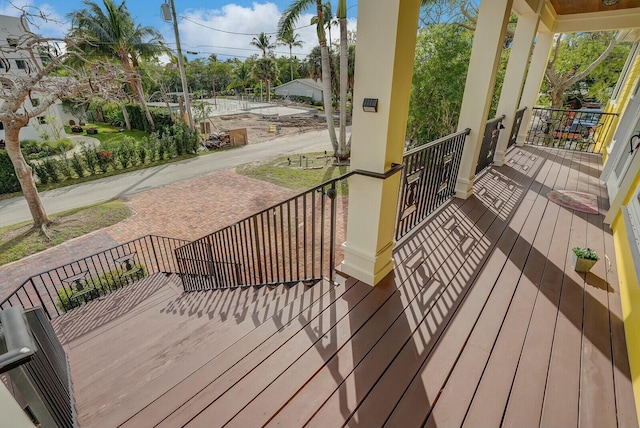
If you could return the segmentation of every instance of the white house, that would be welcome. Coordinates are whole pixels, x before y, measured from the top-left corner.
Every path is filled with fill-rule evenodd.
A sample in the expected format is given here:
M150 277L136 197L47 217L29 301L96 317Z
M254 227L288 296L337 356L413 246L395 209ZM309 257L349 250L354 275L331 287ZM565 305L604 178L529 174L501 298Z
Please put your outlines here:
M274 89L276 95L281 97L294 96L301 96L311 98L315 101L321 102L323 98L323 90L322 83L309 78L297 79L276 87Z
M23 78L36 71L34 60L41 66L41 58L36 56L31 57L28 51L16 49L19 44L19 40L30 30L27 21L17 17L0 15L0 76L17 79ZM45 114L32 118L26 126L20 131L20 139L42 140L46 138L54 138L58 135L64 135L63 122L71 116L63 112L62 102L58 101L49 108ZM40 101L39 94L34 92L23 104L26 109L37 107ZM0 121L0 139L4 139L4 125ZM5 101L0 100L0 107Z

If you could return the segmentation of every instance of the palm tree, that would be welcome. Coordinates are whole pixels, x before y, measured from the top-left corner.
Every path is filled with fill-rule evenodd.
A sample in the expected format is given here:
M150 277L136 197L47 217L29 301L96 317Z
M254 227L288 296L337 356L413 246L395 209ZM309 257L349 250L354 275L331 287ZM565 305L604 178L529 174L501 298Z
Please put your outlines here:
M262 51L262 57L265 58L267 54L271 54L271 52L275 47L275 43L271 43L270 36L263 32L261 32L258 36L253 38L250 44L256 47Z
M289 47L290 55L290 65L291 81L294 80L293 67L292 47L302 47L304 43L300 38L299 34L293 32L293 30L282 35L278 37L281 45Z
M348 147L346 140L346 108L348 80L348 66L347 23L347 13L346 0L339 0L338 5L337 17L339 21L340 35L340 120L339 147L337 155L338 159L347 159L350 154L350 147Z
M144 111L150 127L154 131L155 126L147 105L142 87L139 69L139 58L153 57L166 52L166 48L161 44L162 38L161 34L152 27L136 25L133 20L127 8L124 0L117 7L112 0L103 0L104 10L97 3L87 0L82 1L88 8L70 13L74 32L87 38L87 42L82 46L87 52L92 51L98 56L106 58L116 57L121 64L126 74L131 89Z
M331 91L331 75L329 55L326 36L324 26L325 23L323 5L321 0L295 0L283 13L278 24L278 36L281 37L289 32L293 32L294 26L296 22L304 11L311 7L315 4L317 16L316 30L321 51L322 65L323 99L324 109L326 117L330 140L336 156L339 152L338 142L336 136L335 128L333 120L333 113Z
M278 77L279 73L276 61L270 57L267 57L256 60L252 72L253 77L257 80L264 81L266 82L268 98L266 102L270 102L270 85L271 81L275 81Z
M251 71L248 65L244 62L238 62L232 73L233 73L231 83L227 87L228 90L233 89L237 91L238 88L241 88L243 92L245 88L248 87L252 79Z

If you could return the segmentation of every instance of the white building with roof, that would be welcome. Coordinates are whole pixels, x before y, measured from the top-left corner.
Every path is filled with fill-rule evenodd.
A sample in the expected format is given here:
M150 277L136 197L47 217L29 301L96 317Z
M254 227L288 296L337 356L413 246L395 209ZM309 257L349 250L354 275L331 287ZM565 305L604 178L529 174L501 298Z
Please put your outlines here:
M295 96L299 96L311 98L315 101L320 102L323 100L323 90L322 83L309 78L303 79L296 79L281 85L274 88L275 94L282 97Z

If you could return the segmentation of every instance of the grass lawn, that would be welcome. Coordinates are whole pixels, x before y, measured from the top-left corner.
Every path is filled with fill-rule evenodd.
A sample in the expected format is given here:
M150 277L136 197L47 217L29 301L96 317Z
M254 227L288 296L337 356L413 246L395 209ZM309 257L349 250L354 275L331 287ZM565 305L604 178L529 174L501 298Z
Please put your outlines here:
M137 140L141 140L144 136L148 137L150 134L144 131L134 129L130 131L125 129L121 132L119 127L115 127L111 125L102 123L89 123L83 126L83 132L75 134L71 132L71 126L64 127L67 134L93 137L99 140L100 142L108 144L112 143L116 143L126 137L131 137ZM98 130L98 134L86 134L86 129L89 127L94 127Z
M302 154L288 155L264 162L257 162L241 165L236 168L237 173L254 178L270 182L277 185L295 190L304 191L314 187L324 182L349 172L349 166L333 166L333 157L325 158L323 153L308 153ZM339 186L339 193L346 191L343 186Z
M124 203L117 201L113 201L63 212L51 216L54 223L51 227L51 241L32 228L32 222L26 222L0 228L0 266L57 245L71 239L119 222L130 216L130 210Z

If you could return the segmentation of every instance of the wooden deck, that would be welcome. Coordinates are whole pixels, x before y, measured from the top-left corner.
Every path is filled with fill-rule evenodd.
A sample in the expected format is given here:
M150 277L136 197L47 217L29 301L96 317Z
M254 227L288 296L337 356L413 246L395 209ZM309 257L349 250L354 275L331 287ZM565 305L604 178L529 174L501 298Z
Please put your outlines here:
M544 196L551 188L597 193L601 214L607 210L606 191L599 179L599 156L526 146L510 150L506 166L490 169L477 180L473 198L453 201L397 246L395 273L375 289L352 279L336 286L323 282L309 288L303 285L181 294L175 277L154 276L102 301L95 302L60 318L55 325L68 351L80 425L140 427L283 426L429 426L561 426L626 427L637 426L622 320L612 238L600 215L589 215L559 207ZM587 275L572 271L570 249L577 245L592 247L605 256Z

